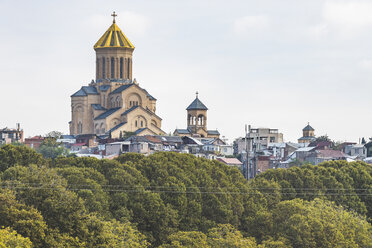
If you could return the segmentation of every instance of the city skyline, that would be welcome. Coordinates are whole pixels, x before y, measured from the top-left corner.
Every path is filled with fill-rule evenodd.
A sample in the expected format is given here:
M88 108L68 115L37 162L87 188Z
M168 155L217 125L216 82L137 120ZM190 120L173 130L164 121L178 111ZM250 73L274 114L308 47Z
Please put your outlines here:
M146 1L135 3L124 1L110 1L101 8L98 1L81 2L77 3L68 1L61 5L40 1L32 3L22 2L25 8L19 9L10 2L1 2L0 6L5 12L0 18L0 28L2 32L0 52L4 55L0 59L1 72L3 77L1 102L4 116L1 121L2 126L15 127L15 123L21 123L27 137L56 130L68 133L68 122L71 118L70 97L80 85L87 85L95 76L95 57L93 45L112 22L111 11L117 11L117 24L136 47L133 57L133 75L141 86L149 90L157 99L157 113L163 117L163 130L168 133L186 125L186 108L195 97L195 91L200 92L199 97L208 108L208 127L216 129L231 142L236 138L244 135L244 126L277 128L284 136L285 141L297 141L308 122L314 127L316 136L328 134L331 139L358 142L359 138L372 136L368 124L372 119L369 114L372 68L372 52L367 49L372 38L368 31L372 26L372 20L369 16L372 4L365 1L321 1L305 2L285 1L280 4L273 1L258 3L251 1L234 1L226 7L222 1L189 1L176 4L170 1L162 1L157 4ZM166 5L168 10L161 10Z

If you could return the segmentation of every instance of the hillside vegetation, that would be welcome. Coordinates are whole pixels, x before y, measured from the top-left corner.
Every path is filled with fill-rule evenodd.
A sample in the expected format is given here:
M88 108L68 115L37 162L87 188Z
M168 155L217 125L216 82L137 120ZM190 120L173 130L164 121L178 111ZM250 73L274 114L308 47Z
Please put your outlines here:
M247 183L238 169L227 166L219 162L198 158L190 155L167 152L155 154L147 157L137 154L123 154L115 160L58 157L52 161L44 158L33 150L22 146L7 145L0 148L0 247L161 247L165 248L182 247L237 247L278 248L291 247L295 248L330 247L372 247L372 231L370 222L372 217L372 167L362 162L347 163L342 161L324 163L317 166L294 167L287 170L269 170Z

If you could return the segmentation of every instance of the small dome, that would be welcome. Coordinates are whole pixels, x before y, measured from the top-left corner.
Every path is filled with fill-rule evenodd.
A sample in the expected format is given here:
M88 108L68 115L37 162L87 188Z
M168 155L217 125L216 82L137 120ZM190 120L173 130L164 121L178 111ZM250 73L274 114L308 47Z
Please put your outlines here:
M314 129L308 124L304 129L303 127L303 131L314 131Z
M97 42L94 46L94 49L101 48L127 48L132 49L136 48L133 45L120 29L116 24L115 21L104 34Z

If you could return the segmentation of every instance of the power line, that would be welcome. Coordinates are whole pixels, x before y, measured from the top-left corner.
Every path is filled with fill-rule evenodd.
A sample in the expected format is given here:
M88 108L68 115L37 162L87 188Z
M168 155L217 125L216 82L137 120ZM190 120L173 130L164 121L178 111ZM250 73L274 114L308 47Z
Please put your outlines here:
M372 196L372 193L338 193L316 192L307 192L303 193L299 192L249 192L222 191L190 191L184 190L186 191L164 190L156 190L145 188L141 190L135 189L102 189L102 191L109 192L115 192L138 193L143 193L147 192L158 193L186 194L221 194L228 195L226 194L235 195L275 195L279 193L282 195L297 195L316 196L320 196L329 195L334 196L338 195L347 196ZM1 185L0 188L5 189L18 189L41 190L60 190L59 188L53 187L47 187L50 186L64 186L62 185L52 185L30 186L21 186ZM94 191L98 191L99 189L86 188L82 187L83 188L65 188L66 190L75 191L87 190Z

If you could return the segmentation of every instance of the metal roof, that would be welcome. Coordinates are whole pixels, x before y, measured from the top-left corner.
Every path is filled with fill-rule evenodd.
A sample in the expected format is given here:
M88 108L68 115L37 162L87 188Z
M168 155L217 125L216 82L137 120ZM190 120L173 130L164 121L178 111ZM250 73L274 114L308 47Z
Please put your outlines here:
M72 95L71 96L71 97L75 97L91 95L97 95L99 94L96 88L97 87L91 86L83 86L82 88Z
M190 134L190 131L187 129L176 129L175 131L180 134Z
M134 85L132 82L131 84L129 84L123 85L119 87L110 93L111 94L121 93L123 91Z
M101 48L127 48L132 49L136 48L133 45L120 29L116 24L115 21L109 28L97 42L94 46L94 49Z
M104 119L112 114L118 110L122 108L118 107L117 108L113 108L108 110L95 118L94 120Z
M105 110L107 109L102 106L103 105L97 104L92 104L90 105L94 108L92 109L99 110Z
M121 114L122 116L127 114L134 110L135 109L139 107L138 105L136 106L134 106L130 108Z
M196 99L188 106L186 110L208 110L208 108L200 101L198 97L196 97Z
M303 127L303 131L314 131L314 129L308 124L304 129Z
M219 131L217 130L207 130L207 133L213 135L220 135Z

